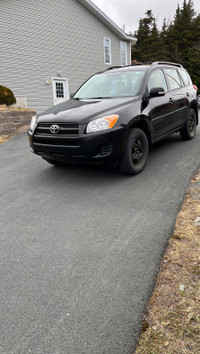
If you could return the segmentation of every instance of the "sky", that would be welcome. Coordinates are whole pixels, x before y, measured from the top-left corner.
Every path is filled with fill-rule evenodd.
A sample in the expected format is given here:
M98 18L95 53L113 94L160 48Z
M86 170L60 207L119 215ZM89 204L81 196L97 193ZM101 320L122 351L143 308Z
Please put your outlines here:
M111 19L122 29L125 24L125 30L128 34L130 32L134 33L138 28L139 23L139 19L145 17L145 12L148 10L152 10L154 16L159 29L162 27L164 16L168 22L173 21L173 20L178 4L182 7L183 0L91 0L97 6ZM200 13L200 0L193 0L194 8L197 13Z

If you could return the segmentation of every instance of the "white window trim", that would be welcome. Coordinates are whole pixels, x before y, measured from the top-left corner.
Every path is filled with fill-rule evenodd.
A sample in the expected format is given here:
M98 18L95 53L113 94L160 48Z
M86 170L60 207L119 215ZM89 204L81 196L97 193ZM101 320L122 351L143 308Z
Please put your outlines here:
M104 57L104 64L109 65L113 64L112 63L112 59L111 48L111 38L105 37L103 37L103 43ZM109 42L109 46L110 54L109 52L110 56L110 62L108 63L106 62L105 47L105 40L108 40Z
M121 66L125 66L129 64L126 63L128 63L127 52L127 42L125 41L120 41L120 56ZM121 45L122 43L125 44L125 64L122 63L122 54Z
M129 42L129 50L130 60L129 64L131 65L132 59L132 52L131 48L132 50L131 42Z
M52 84L53 98L54 104L55 106L56 91L55 84L54 86L54 81L63 81L65 83L66 95L66 100L69 100L70 96L69 98L69 91L68 78L58 77L53 77L51 78Z

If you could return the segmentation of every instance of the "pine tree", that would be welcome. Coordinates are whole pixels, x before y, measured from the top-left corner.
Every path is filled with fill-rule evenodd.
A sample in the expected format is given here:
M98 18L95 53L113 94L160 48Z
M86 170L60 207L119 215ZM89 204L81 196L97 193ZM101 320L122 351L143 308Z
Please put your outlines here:
M169 27L167 25L166 18L164 18L162 28L159 34L160 46L160 59L164 61L168 61L170 60L168 48L169 47L168 38L168 33Z
M132 53L133 59L135 59L138 61L147 62L151 60L150 49L150 47L152 43L152 39L151 34L152 36L152 30L155 23L155 19L153 15L151 10L146 10L148 11L144 14L147 16L139 20L139 27L136 33L135 34L136 39L137 37L137 41L135 46L133 49Z
M188 57L188 51L192 44L194 46L193 29L193 22L195 14L193 7L193 1L189 0L188 3L184 0L182 9L178 5L174 19L174 22L170 24L168 31L167 38L167 50L169 54L169 59L183 64L186 64Z
M193 81L199 88L200 90L200 35L199 37L200 31L200 15L198 15L195 19L193 23L193 36L194 42L192 46L188 49L188 56L186 65L189 72Z
M151 62L158 60L162 60L162 56L161 45L159 35L159 33L155 20L154 20L149 39L149 61L153 61Z
M135 46L132 50L132 59L143 62L150 62L159 60L177 62L183 65L189 72L194 83L200 88L200 16L196 14L192 0L184 0L181 8L178 4L173 21L168 26L165 19L164 19L162 28L160 32L158 31L155 19L151 10L146 11L144 18L140 19L138 29L135 34L137 41Z
M193 4L192 0L188 1L184 0L182 8L177 7L176 14L174 20L169 29L167 37L168 39L168 45L167 49L169 54L170 52L169 58L171 61L175 61L181 63L189 72L193 80L196 84L200 85L200 77L198 77L198 68L200 64L199 36L200 30L200 23L199 16L195 17L196 15Z

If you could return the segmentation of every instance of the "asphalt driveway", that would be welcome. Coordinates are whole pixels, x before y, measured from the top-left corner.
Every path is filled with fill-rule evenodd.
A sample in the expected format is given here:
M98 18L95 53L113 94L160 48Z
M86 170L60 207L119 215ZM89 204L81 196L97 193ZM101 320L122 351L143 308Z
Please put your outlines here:
M45 161L29 152L26 134L20 134L8 142L0 146L0 161L1 177L0 194L1 198L0 239L0 353L7 354L43 353L48 354L130 354L134 352L142 318L148 298L151 293L163 251L172 232L177 213L180 207L184 193L192 175L200 165L199 153L200 149L200 129L194 141L183 142L177 134L154 146L148 164L142 174L134 177L124 176L114 169L96 166L72 166L64 168L58 168L48 165Z

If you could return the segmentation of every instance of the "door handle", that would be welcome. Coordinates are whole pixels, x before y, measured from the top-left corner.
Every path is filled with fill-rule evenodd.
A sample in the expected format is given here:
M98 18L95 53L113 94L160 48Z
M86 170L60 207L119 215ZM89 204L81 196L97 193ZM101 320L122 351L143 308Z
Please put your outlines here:
M170 98L169 101L169 103L173 103L174 99L173 101L173 98Z

